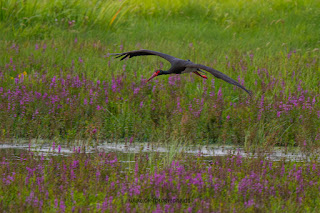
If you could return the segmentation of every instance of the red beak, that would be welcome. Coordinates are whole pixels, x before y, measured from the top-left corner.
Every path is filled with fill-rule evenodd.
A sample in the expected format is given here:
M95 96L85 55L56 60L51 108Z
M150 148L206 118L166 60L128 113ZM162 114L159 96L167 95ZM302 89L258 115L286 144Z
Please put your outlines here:
M158 75L160 71L158 71L154 73L146 82L150 81L150 80Z

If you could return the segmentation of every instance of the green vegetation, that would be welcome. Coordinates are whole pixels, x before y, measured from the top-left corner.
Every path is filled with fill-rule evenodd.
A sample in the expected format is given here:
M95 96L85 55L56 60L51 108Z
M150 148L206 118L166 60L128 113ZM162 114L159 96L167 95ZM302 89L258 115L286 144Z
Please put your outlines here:
M168 141L181 138L199 142L213 142L239 144L296 145L307 143L318 144L319 134L319 81L316 77L319 71L320 4L315 1L231 1L225 2L189 1L185 3L179 1L93 1L1 1L0 22L1 41L0 45L1 101L1 138L45 138L70 141L83 138L102 139L123 139L132 137L140 141ZM225 83L210 76L206 82L194 76L162 76L147 84L143 81L156 69L169 66L165 61L156 57L140 57L121 62L108 57L108 53L127 51L141 48L157 50L185 59L211 66L238 80L254 92L253 98Z
M263 49L263 54L277 53L281 50L285 50L315 48L319 43L319 1L245 1L214 1L210 2L202 0L196 1L161 1L92 1L88 2L83 0L63 1L2 1L0 17L2 30L7 34L6 38L18 40L45 39L65 40L69 37L77 36L89 41L99 41L111 48L115 45L123 44L126 49L136 48L138 41L143 48L154 48L186 57L191 55L186 51L190 42L194 42L197 57L212 61L208 56L216 58L220 55L225 56L226 52L233 50L244 52L258 48Z
M188 155L178 149L189 144L206 144L210 143L240 145L250 149L258 146L260 150L270 150L275 146L296 146L307 156L315 152L320 145L320 79L319 49L320 43L320 1L306 0L276 0L266 1L244 0L198 1L140 0L91 0L52 1L46 0L0 0L0 143L20 140L37 141L51 141L53 150L62 148L55 144L82 145L67 156L58 155L46 156L29 151L1 151L0 174L0 210L8 211L53 212L89 211L94 212L213 212L261 212L317 212L319 208L319 162L317 158L301 163L285 161L273 162L265 157L247 158L233 154L223 157L208 157ZM192 74L175 76L160 76L147 83L145 81L156 69L169 67L169 63L158 57L138 57L122 61L109 57L109 53L125 52L138 49L151 49L212 67L239 81L254 93L250 98L245 92L208 74L209 80L204 80ZM155 152L129 154L99 152L90 154L83 152L88 145L96 145L103 141L123 141L129 146L136 141L158 143L165 142L169 152L162 154ZM145 203L138 199L149 199ZM183 202L172 202L173 198Z
M128 212L248 212L316 212L320 208L319 191L319 179L320 169L318 161L303 163L288 162L284 159L279 162L273 162L262 157L256 158L244 158L240 155L232 155L221 157L211 157L209 163L201 156L196 157L181 154L167 166L162 165L162 160L168 154L150 153L127 154L127 161L120 160L124 158L120 153L110 153L100 152L93 154L79 152L80 148L75 148L72 154L65 156L59 155L60 148L53 145L54 155L45 155L23 150L16 154L11 150L1 153L3 157L0 162L0 172L2 176L0 184L0 209L9 212ZM13 154L19 156L19 160L12 157Z

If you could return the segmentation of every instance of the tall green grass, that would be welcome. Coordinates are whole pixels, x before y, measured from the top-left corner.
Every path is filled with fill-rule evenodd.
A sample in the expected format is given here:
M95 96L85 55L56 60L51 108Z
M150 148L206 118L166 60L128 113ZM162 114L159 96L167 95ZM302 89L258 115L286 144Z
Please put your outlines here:
M101 81L111 82L113 78L124 78L125 90L118 94L110 94L110 103L103 105L105 112L99 113L82 105L89 92L87 87L76 89L70 89L71 95L80 95L79 105L71 110L67 106L58 118L47 115L48 110L42 102L29 107L30 118L37 107L42 109L43 116L30 125L30 121L17 119L3 110L1 116L1 137L38 137L74 140L93 136L90 132L97 127L99 132L97 139L113 138L117 139L134 137L142 141L173 140L178 141L182 138L198 141L237 143L249 145L256 144L303 144L305 140L314 143L319 132L317 114L318 107L319 82L316 77L319 73L320 3L316 1L202 1L75 1L4 1L0 1L0 70L2 74L1 84L6 92L17 88L13 80L26 71L28 77L23 84L31 91L48 92L48 84L54 76L65 79L68 75L82 77L93 82ZM216 79L215 88L211 87L211 78L206 82L188 75L182 77L180 83L173 87L169 84L168 77L159 77L157 83L152 82L148 87L142 87L138 97L132 93L131 83L140 84L142 76L146 78L155 70L162 66L164 70L170 65L158 57L140 57L121 62L108 57L108 53L127 51L141 48L150 49L164 52L183 59L187 59L213 67L236 79L240 78L244 80L245 86L254 91L254 97L247 101L247 96L223 82ZM312 113L308 114L300 105L286 117L277 117L277 107L287 100L290 94L298 98L302 93L299 87L306 91L305 99L316 100ZM201 116L194 118L187 105L192 104L197 111L201 108L195 99L205 99ZM221 86L224 100L221 102L204 94L204 89L217 94ZM266 105L269 105L268 112L258 119L262 96ZM185 112L180 114L175 114L178 96ZM105 98L100 92L99 100L96 104L102 104ZM62 87L57 91L51 89L52 95L60 94ZM157 92L151 92L154 85L159 86ZM300 115L305 116L306 123L298 119ZM238 107L232 107L230 103L236 103ZM145 108L140 109L141 100Z
M17 40L59 38L72 35L82 36L86 39L95 39L110 42L130 44L142 43L145 47L165 50L166 44L173 47L180 48L190 43L199 43L199 51L209 45L212 52L219 53L228 49L252 50L258 48L273 52L283 45L288 49L297 48L314 48L319 42L320 29L319 25L320 19L320 5L318 1L305 0L289 1L206 1L202 0L198 1L163 1L141 1L86 1L82 0L62 1L16 1L2 0L1 4L0 18L3 37Z

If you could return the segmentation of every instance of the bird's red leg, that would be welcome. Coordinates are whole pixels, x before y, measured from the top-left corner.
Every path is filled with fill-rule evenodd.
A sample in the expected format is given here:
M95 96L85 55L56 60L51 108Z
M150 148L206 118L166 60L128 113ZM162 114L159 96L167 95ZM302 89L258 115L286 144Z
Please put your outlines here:
M196 71L192 72L199 76L206 79L208 78L204 75L202 75L198 72Z

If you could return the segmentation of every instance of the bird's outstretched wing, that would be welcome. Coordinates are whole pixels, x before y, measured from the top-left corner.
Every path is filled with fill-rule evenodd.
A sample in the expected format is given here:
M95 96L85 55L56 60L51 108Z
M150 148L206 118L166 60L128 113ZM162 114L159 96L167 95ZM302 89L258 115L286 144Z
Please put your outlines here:
M142 49L144 50L138 50L132 51L121 53L114 53L109 55L115 55L117 59L118 58L122 57L121 60L125 59L125 58L129 57L129 58L137 56L151 55L155 55L161 57L165 59L171 63L178 58L176 58L170 55L159 52L154 51L150 50L146 50Z
M206 65L198 64L190 64L186 66L192 68L198 68L206 71L210 73L216 77L217 78L219 78L229 83L239 87L240 88L244 90L251 96L252 94L252 92L248 90L243 86L233 79L226 75L210 67L204 66Z

